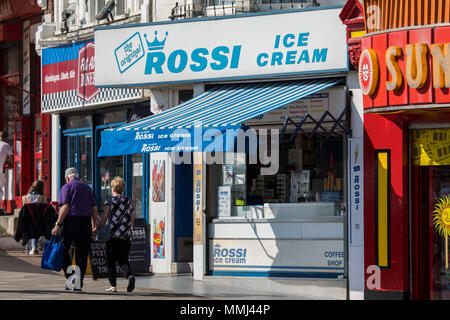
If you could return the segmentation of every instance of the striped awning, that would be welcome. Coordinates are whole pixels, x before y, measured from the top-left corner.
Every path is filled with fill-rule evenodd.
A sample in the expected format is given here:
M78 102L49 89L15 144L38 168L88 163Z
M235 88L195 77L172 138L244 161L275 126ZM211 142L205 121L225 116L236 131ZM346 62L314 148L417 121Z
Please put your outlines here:
M151 152L182 151L173 149L173 147L180 144L180 138L184 139L184 146L190 145L188 139L193 139L199 135L204 135L205 130L216 129L214 132L240 128L241 123L260 115L278 108L297 100L303 98L339 83L341 79L335 78L304 80L219 85L188 101L164 112L109 130L103 131L101 135L101 145L98 156L104 156ZM200 151L197 149L192 149L188 151Z

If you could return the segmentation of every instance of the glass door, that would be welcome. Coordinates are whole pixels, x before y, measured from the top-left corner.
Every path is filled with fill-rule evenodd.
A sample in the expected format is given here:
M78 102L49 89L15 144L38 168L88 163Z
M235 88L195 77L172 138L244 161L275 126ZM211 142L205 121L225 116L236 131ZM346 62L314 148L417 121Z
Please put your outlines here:
M63 136L65 147L65 161L61 162L65 164L65 166L62 170L62 182L65 183L64 173L67 168L72 167L76 168L80 176L80 180L88 184L93 189L92 170L92 135L91 131L77 131L75 132L63 132L64 138Z
M446 300L450 299L450 265L449 261L450 213L450 128L422 129L412 130L412 172L411 211L412 217L411 221L412 287L413 299L419 299Z

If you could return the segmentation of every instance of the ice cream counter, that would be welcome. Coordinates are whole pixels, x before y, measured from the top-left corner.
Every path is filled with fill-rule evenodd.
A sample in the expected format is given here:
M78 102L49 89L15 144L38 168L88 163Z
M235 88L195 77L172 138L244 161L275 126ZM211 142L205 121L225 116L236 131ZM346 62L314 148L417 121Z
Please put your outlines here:
M344 216L340 216L340 204L332 202L304 202L306 203L266 204L262 206L249 206L243 210L245 215L216 219L211 221L208 226L209 246L209 269L213 275L305 277L322 278L342 278L344 274Z

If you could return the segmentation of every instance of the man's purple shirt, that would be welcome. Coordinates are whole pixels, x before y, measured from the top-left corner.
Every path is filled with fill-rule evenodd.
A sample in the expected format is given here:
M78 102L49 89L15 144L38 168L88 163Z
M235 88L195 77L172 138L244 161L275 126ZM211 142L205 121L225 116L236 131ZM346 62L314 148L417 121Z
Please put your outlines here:
M60 207L65 204L69 204L69 209L68 216L92 216L93 212L93 207L97 205L93 193L91 189L87 184L75 178L61 187L59 198L59 205Z

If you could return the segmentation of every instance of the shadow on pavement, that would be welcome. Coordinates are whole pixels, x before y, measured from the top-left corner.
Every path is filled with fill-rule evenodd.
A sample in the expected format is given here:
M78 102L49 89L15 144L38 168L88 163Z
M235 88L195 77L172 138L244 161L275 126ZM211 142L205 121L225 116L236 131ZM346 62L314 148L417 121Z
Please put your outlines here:
M7 251L5 255L4 251L0 256L0 272L4 271L11 272L27 273L63 275L61 271L61 273L48 270L44 270L40 268L41 258L40 256L25 256L23 253L18 253L14 252L12 256ZM16 256L19 254L23 254L23 257Z
M102 296L109 297L120 296L134 298L146 297L165 298L182 298L205 299L209 299L204 297L178 293L170 292L171 293L165 292L139 293L110 293L92 292L84 291L81 293L74 293L70 291L60 290L4 290L0 289L0 293L6 293L33 294L40 295L45 294L50 295L59 294L63 294L82 297L91 295L96 296Z

